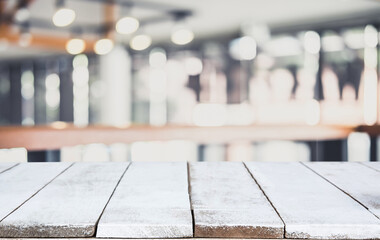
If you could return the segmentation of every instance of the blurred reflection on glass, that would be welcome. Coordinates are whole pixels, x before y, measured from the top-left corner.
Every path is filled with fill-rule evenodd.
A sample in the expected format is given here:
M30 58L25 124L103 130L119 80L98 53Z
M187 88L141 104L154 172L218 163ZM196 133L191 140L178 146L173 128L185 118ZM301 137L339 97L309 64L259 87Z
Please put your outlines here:
M89 84L88 86L89 78L88 63L88 59L86 55L76 55L73 60L73 72L72 76L74 85L73 87L74 97L74 124L80 126L87 125L89 121Z
M227 145L227 157L226 155L227 161L235 161L239 162L246 161L252 161L253 159L253 150L254 148L252 144L248 142L238 142L231 144Z
M365 133L351 133L347 139L348 161L352 162L355 161L361 161L365 162L370 160L370 150L369 152L370 146L370 137Z
M316 75L310 71L307 71L309 70L302 68L304 69L299 69L297 72L297 80L298 85L295 91L295 99L300 101L309 100L313 99L314 95L314 91L316 79Z
M150 142L136 142L131 144L131 157L132 161L187 161L191 162L193 161L197 161L197 151L196 144L186 141L169 141L165 142L155 141Z
M360 28L345 29L340 32L330 31L326 31L322 36L322 49L324 57L324 66L322 66L322 86L324 98L322 117L322 122L329 124L345 124L349 125L363 123L363 111L362 104L357 100L361 81L361 75L364 67L363 56L364 39L363 28L359 27Z
M60 96L60 92L59 88L60 84L60 79L58 75L54 73L50 73L46 78L45 81L45 85L46 91L45 93L46 109L48 121L54 121L59 120L59 112Z
M74 56L66 53L46 58L41 56L9 61L5 58L0 63L0 124L18 124L29 125L50 123L56 121L73 121L75 125L84 126L89 124L126 125L131 123L161 126L173 124L203 126L247 125L258 124L307 125L330 124L344 125L373 124L380 121L378 71L380 54L378 47L379 37L378 26L354 23L351 28L349 22L339 26L338 22L331 25L318 24L305 28L298 24L289 28L273 27L264 22L242 20L234 31L221 36L215 35L198 36L196 31L181 31L170 40L170 30L165 38L159 39L144 26L144 36L117 36L114 40L115 46L109 54L101 56L88 52ZM104 161L120 161L132 157L139 161L171 159L183 159L181 151L191 156L190 161L199 158L208 161L217 159L232 160L276 160L284 155L287 160L305 160L310 154L303 144L284 141L252 144L247 142L202 145L180 142L139 142L131 145L121 144L106 146L99 144L63 149L61 159L77 159L85 161L93 158ZM28 49L40 51L33 44L37 38L32 38L33 31L29 32L24 29L16 42L19 52ZM118 22L115 30L123 34L135 31L139 25L138 21L129 17ZM0 52L4 55L14 47L11 39L1 37L0 42ZM366 147L366 137L351 135L348 144ZM25 9L19 9L14 17L18 21L27 21ZM131 29L125 29L126 20L133 23ZM280 157L273 149L284 151ZM169 148L179 149L170 153ZM145 19L140 25L146 25Z
M285 69L276 69L270 74L269 81L272 91L272 101L277 102L285 102L290 100L294 83L294 78L292 74L289 70Z
M322 80L323 88L324 100L333 102L335 101L339 101L340 97L339 88L339 81L337 76L331 68L325 67L322 72Z
M167 121L167 105L166 90L167 80L166 73L164 69L156 68L151 68L149 75L149 104L150 102L149 109L149 123L156 126L165 125Z
M285 162L300 161L309 161L310 157L310 150L306 144L302 143L293 142L287 141L270 141L266 142L259 142L254 145L254 160L259 161Z
M21 76L21 85L22 105L22 125L34 125L34 75L32 70L30 66L29 65L29 70L25 69ZM58 96L59 98L59 94L58 92Z

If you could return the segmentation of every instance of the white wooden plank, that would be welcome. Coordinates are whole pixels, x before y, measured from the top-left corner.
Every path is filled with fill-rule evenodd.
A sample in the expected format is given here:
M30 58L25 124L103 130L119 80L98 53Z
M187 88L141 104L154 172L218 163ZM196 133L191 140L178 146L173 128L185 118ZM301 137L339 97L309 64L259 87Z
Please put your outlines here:
M16 163L0 163L0 173L4 172L4 171L8 170L16 165Z
M259 238L282 238L284 234L284 228L283 223L243 164L236 162L206 162L202 163L190 163L191 200L195 222L195 237L224 237Z
M117 184L129 163L76 163L66 171L59 176L47 186L27 202L0 223L0 237L89 237L95 235L95 225L98 220Z
M128 238L104 238L94 237L90 237L88 238L65 238L63 239L72 240L111 240L109 239L116 240L124 240ZM182 240L236 240L241 239L239 240L243 240L245 239L239 238L222 238L224 239L218 238L196 238L190 237L192 238L179 238ZM14 239L4 238L0 238L2 240L41 240L41 238L20 238ZM156 239L159 240L173 240L173 238L159 238L161 239ZM152 240L152 238L139 238L139 240ZM267 239L255 239L258 240L279 240L278 238L274 239L270 239L266 238ZM64 240L61 238L54 238L52 239L45 239L48 240Z
M100 220L97 231L97 237L144 238L173 238L192 237L193 233L192 226L192 220L188 190L187 169L187 164L184 162L163 163L133 162L125 174Z
M334 186L300 163L275 163L251 162L246 164L257 181L281 216L285 223L285 237L290 238L340 239L357 239L380 238L380 220L377 218L361 205Z
M70 166L70 164L54 163L23 163L0 174L0 221L21 205L52 180L63 171Z
M380 172L358 163L350 163L337 162L333 163L304 163L309 167L351 196L369 209L373 213L380 218Z
M380 162L364 162L361 164L363 164L378 171L380 171Z

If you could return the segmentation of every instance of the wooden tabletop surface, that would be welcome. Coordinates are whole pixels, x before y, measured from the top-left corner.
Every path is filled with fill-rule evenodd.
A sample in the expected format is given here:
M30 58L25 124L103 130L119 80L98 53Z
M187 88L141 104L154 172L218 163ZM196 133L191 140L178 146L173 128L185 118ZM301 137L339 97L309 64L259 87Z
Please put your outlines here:
M0 238L139 238L143 239L156 238L196 238L317 239L380 239L380 163L322 163L210 162L187 163L183 162L116 162L112 163L0 163Z

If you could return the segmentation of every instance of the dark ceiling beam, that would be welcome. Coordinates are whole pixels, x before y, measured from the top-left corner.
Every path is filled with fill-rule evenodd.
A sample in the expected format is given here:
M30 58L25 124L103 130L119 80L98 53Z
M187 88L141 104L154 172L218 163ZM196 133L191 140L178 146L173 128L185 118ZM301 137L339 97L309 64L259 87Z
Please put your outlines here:
M170 13L174 11L179 11L186 12L186 15L189 16L192 14L192 10L188 9L184 9L184 8L173 5L165 4L157 2L140 0L111 0L113 1L105 0L69 0L72 1L79 1L92 3L96 2L102 4L114 4L122 7L131 8L138 8L149 9L155 11L161 12Z
M72 32L76 29L85 34L91 34L100 35L105 34L109 35L114 27L116 19L115 11L116 7L122 7L135 8L135 7L154 10L158 12L158 15L150 18L143 19L139 19L141 26L169 21L174 21L191 16L194 13L190 10L155 2L124 0L74 0L77 1L88 2L89 4L98 3L104 4L104 11L105 19L102 24L85 24L77 25L75 24L68 27L58 28L53 25L51 21L43 19L34 18L28 19L28 28L31 29L35 28L63 32ZM19 8L26 7L34 0L21 0L16 5L13 10L7 13L1 14L0 22L9 26L11 25L15 25L19 27L23 27L25 23L18 23L14 21L14 15ZM0 3L6 1L0 0Z
M107 21L100 25L96 24L90 24L72 25L68 27L58 28L54 26L52 22L44 19L35 18L31 18L29 21L29 28L31 29L35 28L36 29L42 29L54 31L59 32L71 32L76 29L81 31L81 33L86 34L100 35L105 33L110 27L112 30L116 22L115 21L109 22ZM144 19L140 19L140 26L145 26L145 25L161 23L162 22L173 21L173 16L162 15L164 16L157 16L149 18ZM22 23L11 22L7 22L6 25L14 25L22 27Z
M368 24L380 24L380 11L376 10L374 11L369 11L348 16L346 15L341 15L335 16L331 18L327 18L315 20L316 19L305 20L301 23L287 22L282 23L281 25L269 26L272 34L296 33L300 31L312 30L319 32L329 30L339 31L345 28L349 28L362 26Z

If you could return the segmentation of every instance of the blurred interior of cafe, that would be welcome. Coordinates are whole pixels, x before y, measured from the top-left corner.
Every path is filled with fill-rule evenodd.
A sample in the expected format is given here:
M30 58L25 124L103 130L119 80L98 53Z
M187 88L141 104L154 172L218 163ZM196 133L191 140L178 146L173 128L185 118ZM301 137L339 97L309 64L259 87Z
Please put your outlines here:
M380 109L379 83L380 63L380 0L193 0L0 0L0 162L151 161L378 161L380 157Z

